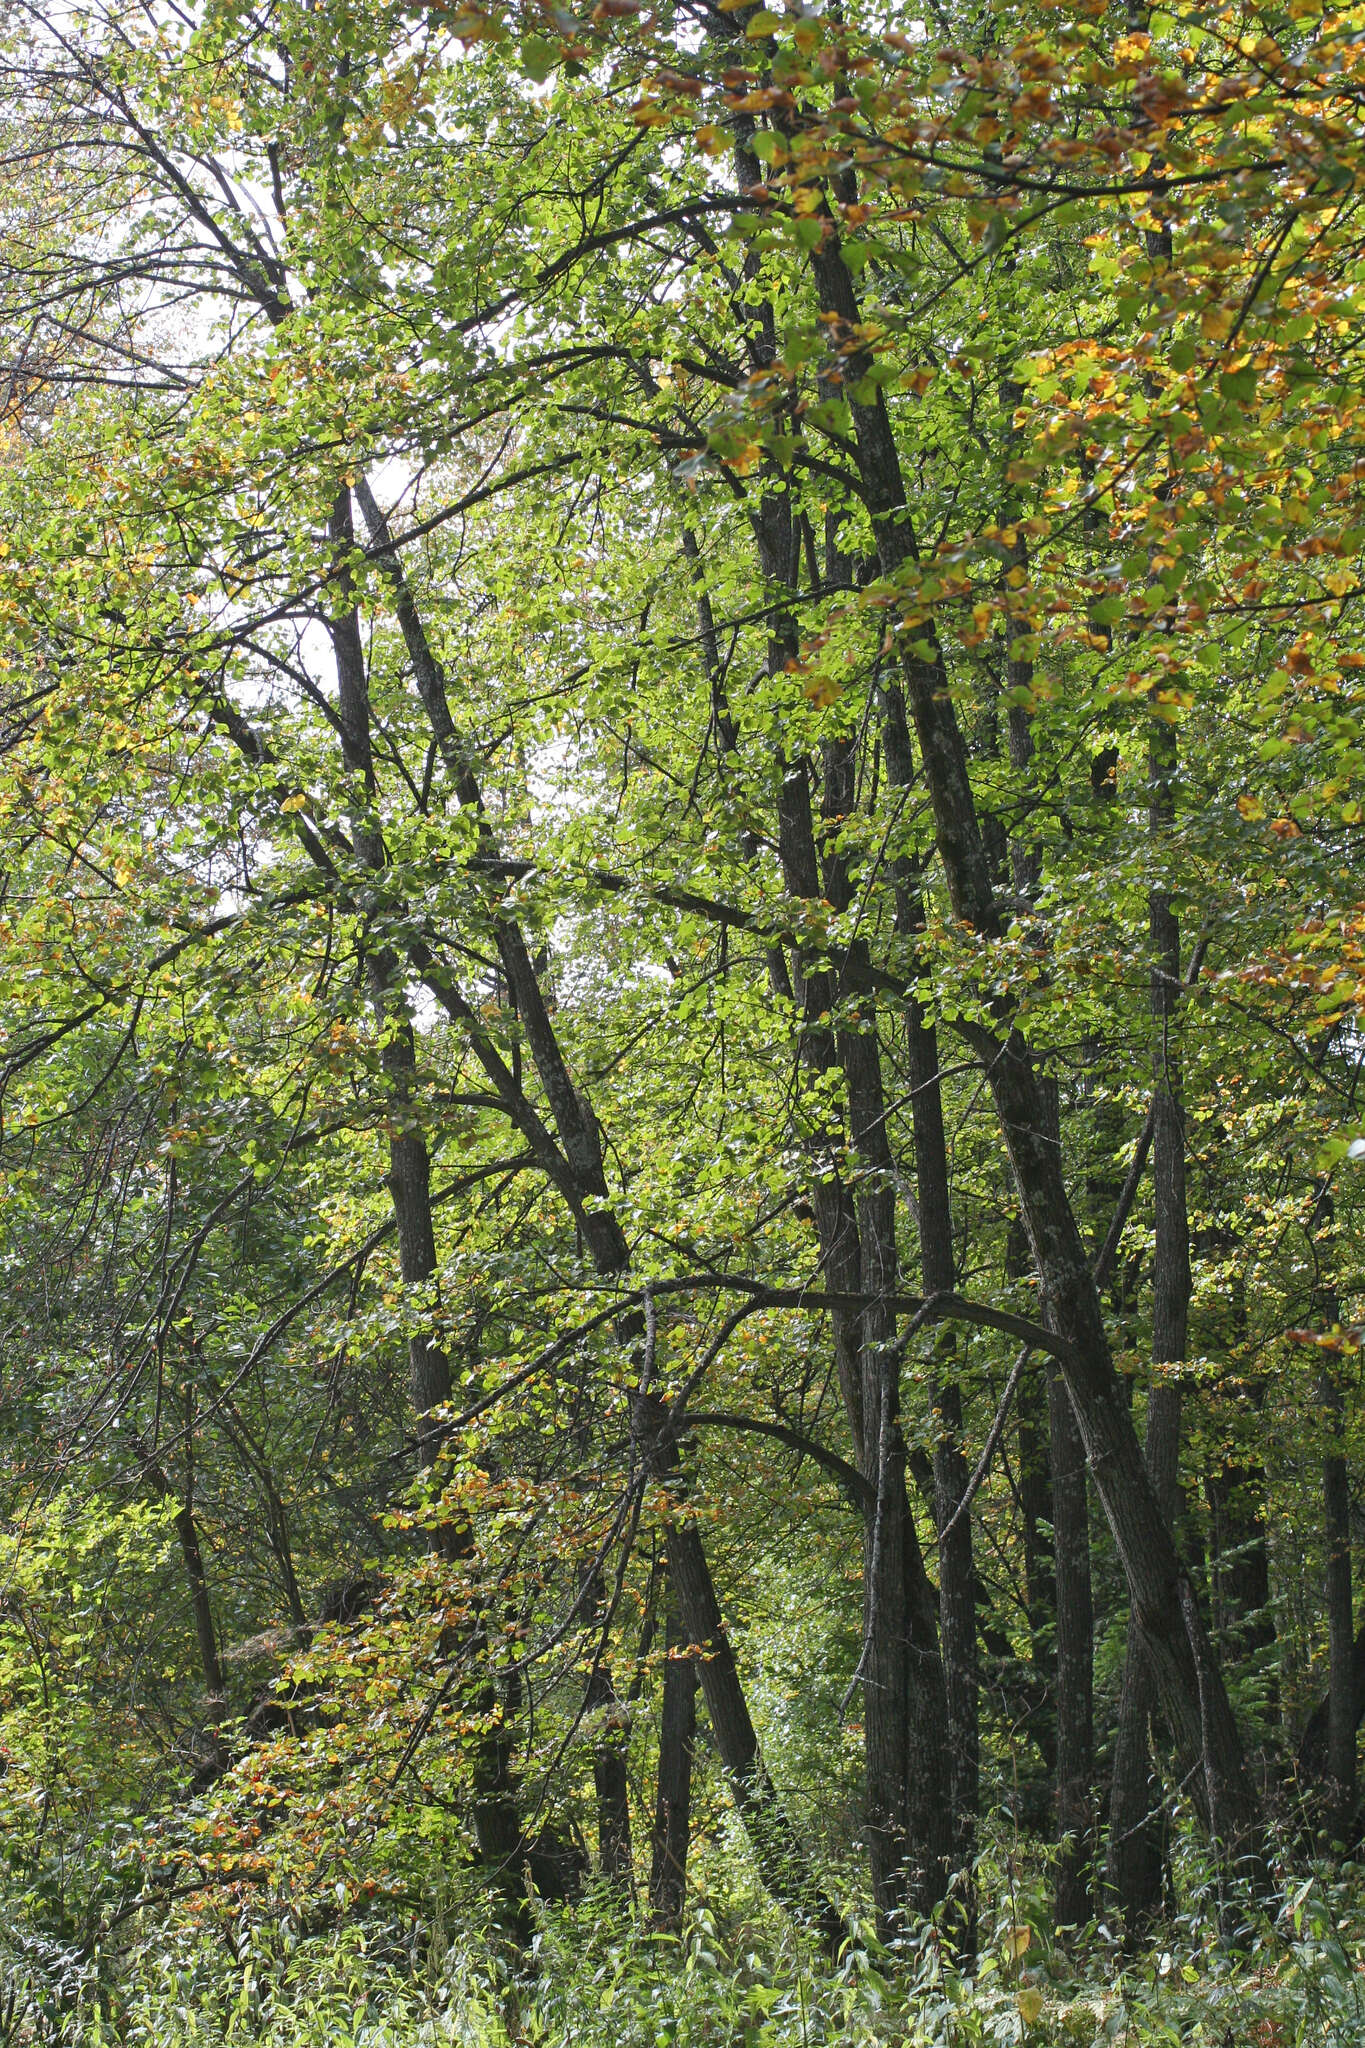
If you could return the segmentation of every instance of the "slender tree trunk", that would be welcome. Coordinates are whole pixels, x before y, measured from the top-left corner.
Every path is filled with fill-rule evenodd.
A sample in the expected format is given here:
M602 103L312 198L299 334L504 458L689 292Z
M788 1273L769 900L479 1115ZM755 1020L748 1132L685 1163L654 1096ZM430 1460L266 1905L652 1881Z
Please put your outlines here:
M1319 1700L1308 1718L1299 1741L1296 1757L1296 1769L1301 1790L1320 1798L1324 1795L1329 1769L1329 1748L1332 1695L1329 1665L1329 1690ZM1349 1702L1353 1728L1357 1730L1365 1716L1365 1626L1355 1635L1351 1655Z
M1343 1429L1344 1403L1337 1379L1329 1372L1323 1379L1323 1398L1329 1434L1329 1450L1323 1461L1323 1501L1326 1550L1325 1599L1329 1647L1329 1670L1326 1760L1326 1794L1323 1832L1327 1848L1340 1850L1350 1845L1355 1814L1357 1769L1356 1746L1357 1715L1355 1705L1353 1567L1348 1470L1344 1454L1338 1447Z
M1055 1797L1057 1762L1056 1666L1057 1597L1054 1536L1055 1513L1052 1487L1045 1369L1039 1367L1025 1373L1016 1396L1016 1414L1019 1505L1022 1523L1025 1597L1031 1643L1031 1656L1040 1704L1030 1717L1029 1731L1037 1743L1049 1781L1050 1798Z
M628 1715L618 1697L604 1645L599 1642L584 1702L585 1714L594 1716L593 1769L596 1801L600 1874L626 1891L633 1885L633 1853L626 1750ZM599 1575L587 1606L600 1626L605 1607Z
M1321 1818L1323 1845L1328 1852L1348 1847L1353 1830L1357 1784L1353 1572L1348 1468L1344 1450L1345 1403L1335 1361L1328 1354L1319 1389L1327 1442L1322 1464L1323 1517L1326 1558L1324 1591L1329 1653L1324 1790ZM1313 1318L1326 1334L1336 1330L1342 1318L1336 1286L1335 1211L1330 1187L1325 1180L1316 1191L1310 1227L1311 1244L1317 1271L1313 1294Z
M1050 1360L1046 1378L1053 1520L1053 1574L1056 1609L1054 1822L1059 1847L1053 1912L1059 1927L1082 1927L1091 1919L1095 1792L1093 1676L1094 1625L1085 1447L1069 1391L1058 1368ZM1010 764L1022 775L1032 762L1033 742L1029 717L1016 701L1008 710ZM1043 868L1038 849L1017 844L1011 848L1015 887L1025 899L1035 896ZM1038 1084L1049 1139L1060 1166L1062 1143L1058 1086L1050 1076ZM1031 686L1033 664L1015 654L1016 626L1007 614L1007 675L1013 689ZM1027 567L1026 543L1020 534L1011 553L1016 565ZM1022 393L1006 387L1016 400Z
M227 1693L195 1511L195 1466L194 1455L195 1407L193 1387L187 1383L184 1392L184 1486L174 1524L185 1568L201 1666L210 1712L210 1719L215 1729L226 1709Z
M1060 1849L1054 1905L1055 1918L1061 1926L1083 1926L1091 1917L1094 1787L1093 1620L1085 1448L1063 1374L1049 1364L1047 1390L1053 1517L1056 1614L1055 1672L1056 1748L1054 1811Z
M1240 1451L1211 1464L1204 1478L1210 1525L1210 1556L1220 1632L1234 1655L1243 1658L1271 1647L1277 1639L1271 1597L1264 1508L1266 1487L1265 1465L1251 1453Z
M1173 1531L1178 1499L1182 1395L1179 1383L1159 1378L1162 1365L1182 1362L1186 1356L1191 1279L1180 1029L1181 964L1179 927L1165 890L1154 888L1148 902L1152 950L1151 1005L1155 1033L1152 1156L1155 1221L1152 1346L1153 1375L1148 1402L1146 1461L1157 1500ZM1130 1622L1110 1803L1111 1836L1108 1873L1131 1944L1137 1944L1160 1908L1162 1895L1161 1789L1150 1762L1150 1724L1156 1686L1138 1626ZM1153 723L1149 763L1150 818L1158 849L1174 818L1174 779L1178 755L1172 726Z
M762 1758L704 1550L693 1519L679 1512L665 1524L665 1551L670 1585L677 1603L680 1626L690 1650L695 1653L709 1721L725 1774L765 1885L794 1916L814 1926L831 1949L836 1949L846 1933L842 1918L812 1876L808 1858L783 1807ZM667 1411L657 1396L644 1392L635 1399L635 1428L645 1469L657 1480L677 1491L678 1451L667 1425Z
M662 1931L677 1932L681 1926L684 1912L691 1819L691 1788L696 1710L697 1664L688 1647L671 1590L667 1594L666 1643L655 1806L651 1843L649 1898L653 1925Z
M227 1691L214 1620L212 1602L195 1512L194 1457L193 1452L194 1400L192 1387L186 1384L183 1397L185 1449L183 1485L177 1490L161 1462L135 1431L128 1438L142 1465L143 1474L157 1500L173 1508L172 1522L184 1570L214 1744L218 1746L217 1730L227 1705ZM220 1762L225 1765L227 1752L223 1749Z
M937 1366L930 1390L934 1406L933 1483L935 1521L939 1532L939 1624L949 1750L952 1828L951 1856L959 1871L970 1867L974 1855L979 1798L979 1661L976 1602L977 1583L970 1512L958 1514L969 1476L963 1451L963 1415L960 1387L942 1369L951 1341L940 1335L935 1345ZM927 1295L952 1291L957 1281L937 1032L912 993L905 1006L922 1291ZM900 699L895 694L883 696L882 737L891 787L908 793L914 778L912 750ZM900 860L895 871L896 930L911 939L923 933L925 921L921 890L908 862ZM971 1895L957 1935L964 1949L975 1946L975 1907Z
M1128 1946L1136 1948L1162 1905L1164 1868L1163 1789L1151 1761L1150 1726L1156 1690L1137 1630L1130 1621L1125 1657L1112 1774L1107 1882L1123 1918ZM1178 1388L1154 1385L1149 1392L1146 1452L1148 1466L1173 1519L1177 1497L1181 1399Z

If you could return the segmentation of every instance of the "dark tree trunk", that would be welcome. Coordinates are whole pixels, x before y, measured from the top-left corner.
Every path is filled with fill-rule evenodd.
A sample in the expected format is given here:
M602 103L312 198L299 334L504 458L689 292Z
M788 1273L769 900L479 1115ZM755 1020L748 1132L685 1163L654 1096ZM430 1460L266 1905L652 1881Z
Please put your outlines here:
M656 1794L651 1843L649 1898L652 1922L659 1930L675 1932L681 1927L684 1912L691 1817L691 1787L696 1711L697 1665L689 1653L671 1590L668 1598Z
M1107 1882L1122 1916L1129 1947L1137 1946L1162 1905L1164 1863L1163 1790L1151 1759L1150 1726L1156 1691L1136 1628L1129 1624L1113 1762ZM1146 1451L1147 1464L1172 1520L1177 1500L1181 1404L1179 1389L1154 1385L1149 1394Z
M226 1709L226 1688L195 1510L194 1448L195 1408L193 1388L187 1384L184 1391L184 1486L174 1525L184 1564L199 1653L212 1724L216 1727Z
M1355 1810L1357 1780L1353 1579L1348 1466L1338 1447L1344 1420L1344 1400L1334 1374L1324 1375L1323 1396L1329 1431L1329 1451L1323 1462L1323 1498L1326 1553L1325 1598L1329 1648L1329 1667L1325 1794L1323 1828L1325 1847L1340 1850L1350 1844Z
M1016 1396L1019 1511L1022 1524L1025 1600L1031 1643L1031 1659L1038 1681L1039 1707L1030 1718L1029 1731L1037 1743L1050 1781L1055 1783L1056 1759L1055 1658L1056 1640L1056 1576L1053 1528L1054 1519L1045 1371L1041 1366L1025 1373Z
M1152 1107L1152 1166L1155 1220L1152 1344L1153 1377L1149 1393L1146 1463L1167 1526L1174 1529L1178 1496L1182 1396L1179 1384L1157 1377L1163 1364L1183 1362L1187 1347L1191 1277L1180 1029L1181 964L1179 927L1164 890L1154 888L1148 902L1152 950L1151 1005L1154 1027L1154 1089ZM1116 1743L1110 1807L1111 1834L1108 1873L1130 1944L1137 1944L1160 1909L1163 1886L1160 1784L1150 1762L1150 1720L1157 1686L1136 1623L1130 1624ZM1152 729L1149 770L1151 824L1158 848L1173 819L1176 744L1172 727L1157 722Z
M952 1827L951 1856L959 1871L968 1869L973 1861L979 1803L979 1661L972 1521L970 1511L958 1515L969 1478L964 1452L961 1390L945 1368L951 1341L944 1332L936 1341L937 1366L930 1390L934 1406L933 1481L934 1518L939 1533L939 1624L949 1751ZM957 1280L937 1033L913 993L905 1005L922 1293L951 1293ZM902 702L895 693L883 697L882 733L889 780L894 788L909 791L915 771ZM897 930L911 939L924 931L924 907L918 880L905 860L895 868ZM970 1901L956 1934L964 1949L975 1946L974 1904Z
M1248 1453L1240 1452L1211 1466L1206 1473L1205 1489L1209 1515L1209 1553L1218 1631L1233 1655L1243 1658L1274 1645L1276 1632L1272 1610L1264 1512L1266 1477L1264 1464Z
M1330 1727L1332 1700L1329 1668L1329 1689L1316 1704L1306 1723L1299 1741L1296 1757L1296 1769L1300 1787L1316 1798L1321 1798L1328 1780ZM1357 1632L1351 1651L1349 1701L1353 1727L1358 1730L1361 1720L1365 1718L1365 1627Z
M1049 1365L1047 1386L1053 1520L1056 1617L1055 1662L1056 1749L1054 1811L1060 1849L1054 1905L1058 1925L1082 1926L1090 1919L1094 1794L1093 1617L1085 1447L1062 1373Z
M227 1692L195 1509L194 1444L194 1390L187 1382L183 1392L184 1467L182 1487L176 1489L161 1461L135 1431L129 1431L129 1441L142 1464L143 1474L158 1501L173 1509L172 1521L183 1564L208 1708L209 1736L217 1754L208 1766L215 1773L226 1765L228 1751L220 1745L216 1732L226 1710Z
M765 1886L794 1916L814 1926L830 1949L836 1949L846 1933L842 1918L812 1876L809 1860L782 1805L762 1758L704 1550L693 1519L678 1515L665 1524L665 1548L668 1573L685 1641L697 1658L701 1686L716 1747ZM678 1450L667 1428L667 1411L657 1397L647 1393L635 1397L636 1431L645 1467L653 1477L676 1488Z
M593 1734L593 1768L597 1818L600 1875L626 1891L632 1887L634 1870L626 1747L629 1716L618 1696L604 1646L599 1640L585 1696L583 1711L597 1722ZM587 1603L596 1623L601 1624L605 1606L599 1578Z

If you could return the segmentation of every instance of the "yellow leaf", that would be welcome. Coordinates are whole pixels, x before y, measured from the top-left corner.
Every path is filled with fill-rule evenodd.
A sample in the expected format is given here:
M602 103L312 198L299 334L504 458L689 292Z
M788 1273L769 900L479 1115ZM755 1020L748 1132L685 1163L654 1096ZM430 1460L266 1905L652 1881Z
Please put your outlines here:
M1027 1951L1030 1945L1033 1931L1029 1924L1018 1924L1011 1928L1008 1939L1009 1952L1016 1959L1021 1958Z
M1039 2018L1045 2001L1042 1991L1036 1987L1029 1986L1020 1990L1017 1995L1018 2010L1026 2026L1034 2023Z
M1263 805L1257 797L1244 795L1237 798L1237 808L1243 819L1253 822L1263 819L1265 814Z
M1211 306L1206 308L1201 318L1201 332L1206 340L1222 340L1230 333L1232 325L1232 315L1226 308L1219 306Z
M308 801L307 794L296 792L282 801L280 808L283 813L293 813L301 811L307 807Z

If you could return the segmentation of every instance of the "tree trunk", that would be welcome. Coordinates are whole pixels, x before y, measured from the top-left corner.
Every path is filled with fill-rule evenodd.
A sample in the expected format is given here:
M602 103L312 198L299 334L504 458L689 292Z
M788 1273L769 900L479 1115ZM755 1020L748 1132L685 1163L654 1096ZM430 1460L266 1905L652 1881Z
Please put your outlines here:
M1056 1745L1054 1812L1060 1849L1054 1905L1058 1925L1081 1927L1091 1918L1094 1786L1093 1619L1085 1449L1064 1377L1051 1363L1046 1373L1053 1514L1056 1615L1055 1671Z
M671 1588L667 1597L666 1642L655 1807L652 1833L649 1896L652 1923L661 1931L677 1932L681 1927L685 1902L687 1861L690 1844L691 1801L697 1665L688 1648Z
M604 1643L596 1641L594 1662L584 1701L584 1712L598 1723L593 1731L593 1768L597 1818L600 1875L627 1892L633 1885L633 1854L626 1749L629 1717L618 1696ZM599 1574L591 1589L587 1607L599 1627L606 1609Z
M1025 1600L1039 1705L1029 1717L1029 1731L1039 1747L1054 1801L1057 1763L1056 1672L1057 1599L1054 1531L1055 1513L1052 1485L1045 1369L1026 1370L1016 1395L1016 1410L1019 1506L1022 1522Z
M931 1385L935 1422L933 1453L934 1519L939 1532L939 1624L949 1751L952 1829L951 1856L959 1872L970 1868L974 1854L979 1803L979 1665L973 1537L971 1511L958 1515L969 1477L964 1453L961 1389L942 1369L952 1340L943 1332L935 1341L937 1367ZM913 993L905 1005L922 1292L927 1296L952 1290L957 1282L937 1032ZM889 781L894 788L909 791L915 774L911 746L899 695L883 694L882 736ZM912 938L924 931L923 894L908 861L896 863L895 919L898 932ZM972 1949L975 1939L974 1905L969 1897L966 1915L956 1932L963 1948Z
M1346 1849L1350 1845L1356 1800L1356 1734L1358 1717L1355 1710L1353 1572L1348 1468L1344 1454L1337 1448L1343 1429L1344 1403L1335 1375L1329 1372L1323 1379L1323 1398L1331 1441L1323 1465L1323 1497L1326 1552L1325 1599L1329 1647L1329 1668L1323 1844L1329 1851Z
M226 1710L227 1694L195 1512L194 1457L195 1404L193 1387L187 1383L184 1390L184 1488L174 1524L185 1568L203 1677L214 1730Z
M1163 1789L1151 1762L1150 1725L1156 1690L1136 1627L1129 1623L1113 1761L1107 1882L1124 1922L1127 1945L1136 1948L1162 1905L1164 1867ZM1173 1520L1176 1507L1181 1409L1180 1389L1154 1384L1149 1393L1146 1450L1147 1465Z
M812 1195L826 1283L863 1298L861 1310L838 1310L832 1317L840 1382L859 1467L872 1486L864 1530L864 1641L858 1669L863 1696L866 1822L874 1899L882 1934L890 1936L905 1909L928 1914L946 1894L952 1845L952 1806L943 1802L942 1785L950 1776L946 1698L937 1615L908 1498L893 1294L898 1276L895 1175L888 1139L876 1010L865 944L855 941L838 984L825 966L796 961L795 986L802 1013L801 1058L808 1072L843 1075L857 1194L853 1197L835 1160L842 1149L837 1131L816 1131L808 1142L815 1168ZM836 837L838 823L854 806L852 747L839 742L823 750L823 861L816 843L806 763L787 762L779 795L779 849L787 892L802 901L824 898L842 910L852 902L852 889ZM792 548L786 501L765 500L759 531L765 575L773 582L789 580ZM794 649L779 632L770 647L769 667L778 671Z
M1191 1280L1180 1027L1181 963L1179 926L1164 889L1153 888L1148 904L1152 950L1151 1007L1154 1025L1154 1090L1152 1108L1152 1165L1155 1219L1152 1343L1153 1376L1148 1401L1146 1465L1167 1526L1173 1530L1178 1500L1182 1394L1178 1382L1163 1382L1157 1375L1162 1365L1186 1358ZM1162 1897L1161 1789L1149 1759L1149 1731L1156 1687L1137 1624L1130 1622L1116 1743L1110 1813L1111 1833L1108 1877L1122 1913L1129 1945L1136 1945L1159 1910ZM1176 741L1171 726L1153 722L1149 755L1150 820L1157 846L1173 820Z
M774 1897L796 1917L814 1926L830 1949L835 1951L847 1932L841 1917L814 1879L806 1856L764 1765L705 1554L694 1521L683 1512L669 1517L665 1527L665 1549L670 1586L676 1599L681 1630L698 1663L701 1686L718 1753L763 1881ZM676 1491L678 1448L667 1428L667 1411L658 1397L645 1392L635 1397L636 1431L646 1471Z

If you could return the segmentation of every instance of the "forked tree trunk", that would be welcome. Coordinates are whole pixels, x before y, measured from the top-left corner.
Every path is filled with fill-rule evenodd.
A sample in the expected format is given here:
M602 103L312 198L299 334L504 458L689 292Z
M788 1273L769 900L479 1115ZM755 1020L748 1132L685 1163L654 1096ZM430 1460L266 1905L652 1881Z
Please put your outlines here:
M665 1526L665 1551L670 1585L676 1599L681 1630L697 1660L701 1686L716 1747L763 1882L774 1897L796 1917L814 1927L830 1950L836 1950L847 1933L842 1918L813 1876L808 1858L764 1765L703 1547L693 1519L682 1511L670 1517ZM644 1467L654 1479L677 1492L678 1452L667 1426L667 1410L657 1396L645 1392L635 1398L635 1427Z

